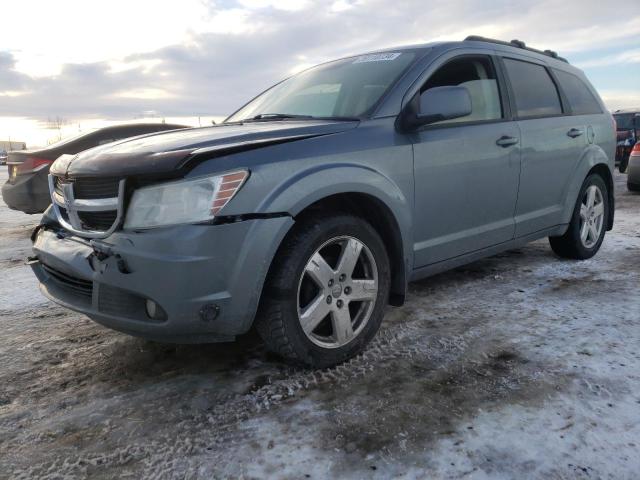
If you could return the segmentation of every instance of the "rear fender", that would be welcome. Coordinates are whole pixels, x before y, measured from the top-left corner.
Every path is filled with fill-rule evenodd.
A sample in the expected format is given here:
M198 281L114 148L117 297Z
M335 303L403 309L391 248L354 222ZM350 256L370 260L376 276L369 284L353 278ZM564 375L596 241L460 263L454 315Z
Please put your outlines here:
M569 224L571 219L578 196L583 183L591 170L598 165L601 165L608 170L608 178L603 178L609 189L608 193L610 210L609 215L609 224L606 228L611 229L613 222L614 207L613 176L612 170L613 166L603 149L597 145L591 145L586 148L577 164L568 186L564 205L562 221L563 224Z

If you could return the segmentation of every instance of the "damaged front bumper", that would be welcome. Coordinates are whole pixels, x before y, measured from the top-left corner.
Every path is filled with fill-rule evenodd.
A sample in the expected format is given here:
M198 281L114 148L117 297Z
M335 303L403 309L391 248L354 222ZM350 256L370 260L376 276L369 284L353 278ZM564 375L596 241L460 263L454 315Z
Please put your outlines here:
M97 322L116 330L154 340L178 343L200 343L230 340L250 329L269 266L279 244L294 221L290 216L272 218L254 219L215 225L186 225L135 232L119 231L102 240L90 240L72 234L54 224L41 225L33 234L33 256L29 262L40 282L41 291L50 299L68 308L85 314Z

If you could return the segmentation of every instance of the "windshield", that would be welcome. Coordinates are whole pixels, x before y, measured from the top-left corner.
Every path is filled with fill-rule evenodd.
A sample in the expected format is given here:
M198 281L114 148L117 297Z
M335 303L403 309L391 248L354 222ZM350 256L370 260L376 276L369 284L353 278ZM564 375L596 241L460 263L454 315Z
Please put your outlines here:
M633 121L635 113L630 113L626 114L614 114L614 116L618 130L630 130L634 128Z
M335 61L314 67L289 78L278 84L257 97L227 119L225 122L265 118L285 118L289 116L345 118L361 117L368 113L409 66L416 56L415 52L409 51L369 54Z

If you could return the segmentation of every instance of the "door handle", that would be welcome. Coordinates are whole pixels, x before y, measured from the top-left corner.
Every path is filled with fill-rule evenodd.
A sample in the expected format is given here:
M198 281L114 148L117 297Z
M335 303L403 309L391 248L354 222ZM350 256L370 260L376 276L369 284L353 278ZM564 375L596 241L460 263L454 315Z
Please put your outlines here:
M496 142L497 145L502 147L505 148L516 144L519 142L518 138L514 137L506 136L507 135L500 137Z
M567 133L568 136L572 138L575 138L580 136L583 135L584 131L581 129L575 128L571 128Z

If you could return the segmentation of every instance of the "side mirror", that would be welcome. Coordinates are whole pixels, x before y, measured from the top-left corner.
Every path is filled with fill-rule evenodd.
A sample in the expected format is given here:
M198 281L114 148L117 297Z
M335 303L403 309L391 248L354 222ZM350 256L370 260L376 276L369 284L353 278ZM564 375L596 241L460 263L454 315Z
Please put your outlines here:
M442 87L437 87L427 90L420 95L419 104L419 111L417 118L422 125L466 116L472 114L472 104L469 92L465 87L455 86L446 86Z
M410 131L422 126L440 121L463 117L472 114L472 103L470 94L467 88L459 86L445 86L441 87L435 87L425 91L410 102L398 119L400 128L406 131Z

